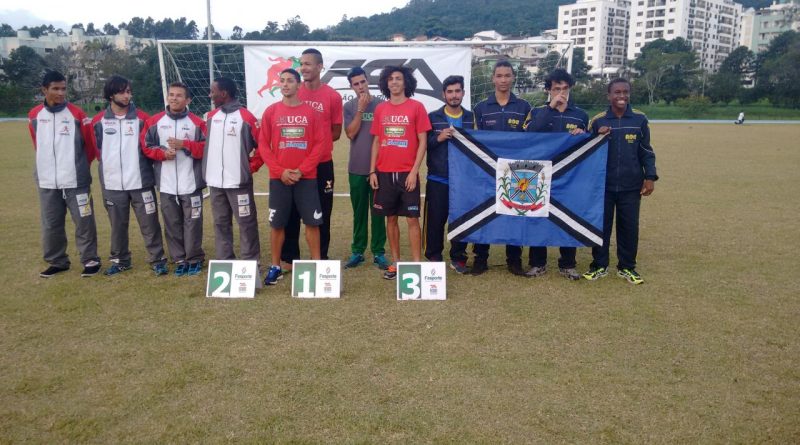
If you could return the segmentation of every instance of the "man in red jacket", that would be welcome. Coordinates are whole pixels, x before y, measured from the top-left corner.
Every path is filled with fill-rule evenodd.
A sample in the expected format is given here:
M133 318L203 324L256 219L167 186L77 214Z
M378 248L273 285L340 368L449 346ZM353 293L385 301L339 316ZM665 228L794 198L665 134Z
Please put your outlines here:
M283 100L268 107L263 114L259 142L259 154L269 169L270 177L269 219L271 228L271 266L264 281L264 285L274 285L283 275L280 265L281 251L285 240L286 230L293 203L306 226L306 236L312 259L320 259L320 226L323 222L323 215L317 191L317 167L319 163L324 135L318 113L310 106L299 99L297 94L300 84L300 74L292 69L286 69L280 73L280 84Z

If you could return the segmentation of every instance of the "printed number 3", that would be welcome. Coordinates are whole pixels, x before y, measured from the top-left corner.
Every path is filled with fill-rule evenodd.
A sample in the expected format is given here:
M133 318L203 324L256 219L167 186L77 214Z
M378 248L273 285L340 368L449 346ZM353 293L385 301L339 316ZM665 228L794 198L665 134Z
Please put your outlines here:
M418 274L412 273L407 273L402 275L401 279L403 286L401 291L401 295L405 298L414 299L420 298L421 294L420 283L420 278ZM412 291L410 293L404 292L406 290Z

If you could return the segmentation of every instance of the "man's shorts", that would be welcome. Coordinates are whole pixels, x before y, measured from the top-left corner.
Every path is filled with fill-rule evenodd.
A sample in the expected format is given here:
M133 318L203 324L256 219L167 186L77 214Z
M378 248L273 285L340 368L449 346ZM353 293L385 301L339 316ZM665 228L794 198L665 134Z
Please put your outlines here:
M381 172L377 172L378 188L375 192L373 202L373 213L379 216L402 216L416 218L420 218L420 196L419 177L416 178L417 185L414 190L410 192L406 190L405 185L406 178L408 177L409 172L397 172L391 173Z
M284 185L280 179L270 179L269 212L269 222L271 227L279 229L283 228L287 225L292 208L293 201L303 221L306 226L320 226L323 222L322 212L317 189L317 179L300 179L295 185Z

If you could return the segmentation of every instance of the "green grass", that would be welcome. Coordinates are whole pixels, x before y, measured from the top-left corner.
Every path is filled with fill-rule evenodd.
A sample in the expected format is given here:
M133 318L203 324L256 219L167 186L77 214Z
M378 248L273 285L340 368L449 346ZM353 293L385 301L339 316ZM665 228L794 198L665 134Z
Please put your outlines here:
M688 119L711 120L726 120L732 122L737 119L739 112L744 111L746 120L800 120L800 109L782 108L769 105L754 104L748 105L712 105L705 111L696 116L688 116L686 109L675 105L661 105L635 105L635 108L643 112L652 120L684 120ZM606 109L606 104L585 106L590 117Z
M7 284L0 306L0 443L182 443L186 442L327 443L800 443L800 286L796 277L800 211L798 128L794 126L654 125L652 135L662 179L642 207L639 269L647 283L637 288L614 276L595 282L569 282L553 274L556 252L551 248L551 272L536 281L511 276L503 269L503 248L492 248L491 269L483 278L449 275L447 302L396 302L393 283L380 279L377 270L368 266L344 272L344 298L326 301L291 300L289 280L259 292L255 300L226 301L203 298L203 278L153 277L142 262L145 255L136 223L130 227L135 269L120 276L81 279L77 269L47 281L37 277L41 269L38 206L32 174L33 154L24 123L0 123L3 229L0 233L0 279ZM350 251L349 201L336 198L332 257L344 258ZM108 221L94 185L101 255L108 255ZM336 144L337 192L346 190L346 144ZM269 249L265 210L261 210L262 253ZM213 256L210 221L207 215L205 248ZM579 268L589 265L589 249L579 249ZM266 175L258 173L258 189L265 190ZM70 234L70 255L77 258Z

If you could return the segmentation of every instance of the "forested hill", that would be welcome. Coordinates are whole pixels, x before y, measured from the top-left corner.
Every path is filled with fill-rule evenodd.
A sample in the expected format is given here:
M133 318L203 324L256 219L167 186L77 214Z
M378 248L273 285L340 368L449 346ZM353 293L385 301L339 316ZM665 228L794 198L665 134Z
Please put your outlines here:
M575 0L507 0L501 1L491 0L411 0L407 6L395 9L388 13L377 14L369 17L358 17L350 19L344 19L338 24L328 29L332 39L340 40L349 39L386 40L396 33L401 33L410 38L420 35L441 36L456 40L460 40L483 30L495 30L503 35L522 36L531 36L539 34L542 30L556 27L558 5L573 3Z
M420 35L433 36L442 36L450 39L461 40L483 30L494 30L507 36L536 36L543 30L557 27L557 11L559 5L574 3L573 0L412 0L405 7L367 17L344 18L340 23L326 30L332 40L388 40L393 34L401 33L410 38ZM739 2L746 8L751 7L759 8L769 6L772 0L743 0Z

